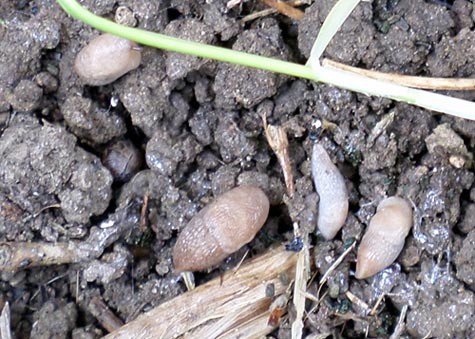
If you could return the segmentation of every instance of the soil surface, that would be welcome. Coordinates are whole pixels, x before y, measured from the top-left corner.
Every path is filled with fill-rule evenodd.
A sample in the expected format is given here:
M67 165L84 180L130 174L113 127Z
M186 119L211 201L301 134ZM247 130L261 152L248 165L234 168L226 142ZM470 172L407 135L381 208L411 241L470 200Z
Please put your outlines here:
M0 306L10 302L12 330L17 338L97 338L107 333L91 308L91 300L100 298L124 323L186 290L172 265L171 250L178 234L199 210L219 195L236 186L248 184L259 186L268 194L272 205L269 219L256 239L213 271L195 275L198 285L234 265L248 248L252 255L293 238L292 223L297 223L311 235L317 271L320 277L353 239L360 239L379 202L386 196L400 195L413 203L415 224L396 263L370 279L358 280L354 277L356 249L329 275L324 301L305 321L305 334L327 333L346 338L385 338L393 333L403 306L408 306L404 337L475 338L475 193L472 152L475 145L475 122L447 117L404 104L276 74L143 47L141 66L109 85L97 87L86 86L73 71L74 56L99 32L67 16L53 0L0 1L0 241L9 243L66 244L80 248L81 256L36 268L27 260L13 270L0 270ZM376 0L361 2L327 48L324 56L346 64L386 72L415 75L453 77L475 77L475 5L470 1ZM304 64L318 31L335 0L307 1L304 18L299 23L276 13L242 23L242 18L266 8L260 1L246 0L228 10L226 0L102 1L84 0L82 4L97 14L151 31ZM324 241L316 229L318 201L310 173L311 145L321 142L346 178L350 196L350 213L342 231L331 241ZM292 199L286 197L282 170L266 139L261 118L264 114L270 124L286 127L296 191ZM366 316L360 304L349 302L351 293L371 307L384 295L375 315ZM290 338L289 320L271 334L276 338ZM314 129L318 121L330 122L335 127L322 133ZM449 94L475 100L474 91ZM146 219L139 216L144 200L147 204ZM6 248L2 244L0 262L5 265ZM110 224L122 225L117 232L107 230ZM127 6L126 10L116 15L118 6ZM319 277L308 289L316 290Z

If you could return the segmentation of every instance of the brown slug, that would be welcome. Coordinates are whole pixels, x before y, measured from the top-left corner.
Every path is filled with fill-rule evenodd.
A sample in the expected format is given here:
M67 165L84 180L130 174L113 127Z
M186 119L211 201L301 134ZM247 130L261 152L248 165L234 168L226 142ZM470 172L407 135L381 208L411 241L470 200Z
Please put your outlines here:
M177 271L201 271L216 265L225 258L252 240L256 234L264 224L268 216L270 204L267 196L260 188L251 186L239 186L223 194L193 217L180 234L173 250L173 262Z
M402 198L398 197L390 197L379 203L376 213L372 218L359 246L357 256L357 264L355 277L359 279L364 279L370 277L391 265L397 258L404 247L405 239L409 232L412 226L412 209L408 202Z
M128 72L138 67L141 61L141 53L140 48L135 42L107 33L99 36L94 39L78 53L74 63L74 70L87 85L98 86L109 84Z

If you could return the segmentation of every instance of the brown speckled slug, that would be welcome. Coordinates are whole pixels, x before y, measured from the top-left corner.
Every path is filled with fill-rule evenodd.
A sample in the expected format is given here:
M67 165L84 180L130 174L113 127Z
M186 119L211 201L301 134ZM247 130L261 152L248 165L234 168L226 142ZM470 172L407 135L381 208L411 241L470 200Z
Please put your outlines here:
M364 279L370 277L386 268L394 262L399 255L404 246L405 240L412 226L412 208L406 200L398 197L389 197L378 204L376 213L372 218L358 249L357 258L357 264L355 277L359 279Z
M347 217L349 205L347 188L343 177L338 169L333 163L323 146L317 143L313 148L311 163L313 180L319 197L319 204L317 226L326 240L332 240L344 224Z
M229 191L220 196L213 202L201 210L198 214L194 216L179 236L173 250L173 257L174 265L177 271L201 271L216 265L225 258L253 239L255 235L265 223L269 212L269 201L265 193L260 188L249 186L240 186Z
M138 67L141 61L141 49L136 43L126 39L109 34L102 34L93 40L79 52L75 60L74 69L79 76L87 85L98 86L109 84L128 72Z

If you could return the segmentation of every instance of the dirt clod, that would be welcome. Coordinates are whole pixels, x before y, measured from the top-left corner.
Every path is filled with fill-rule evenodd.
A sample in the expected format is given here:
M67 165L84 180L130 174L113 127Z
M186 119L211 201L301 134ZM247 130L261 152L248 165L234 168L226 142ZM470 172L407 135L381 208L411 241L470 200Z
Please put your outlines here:
M99 108L92 100L78 96L69 96L66 100L62 107L62 114L68 126L71 130L81 141L96 144L103 144L108 142L125 134L126 130L125 124L122 118L110 108Z
M42 208L59 203L65 218L70 222L88 222L91 216L102 214L107 207L111 196L112 177L102 165L97 157L76 146L76 139L59 126L47 125L41 126L35 119L20 115L12 125L4 131L0 148L0 176L1 180L0 189L11 201L32 214L40 212Z
M264 71L226 64L219 64L218 69L213 89L216 93L216 107L231 108L236 104L248 108L257 104L276 93L278 86L282 83L283 77L279 75ZM282 40L280 34L281 32L275 20L271 19L265 19L254 28L241 33L233 45L233 49L239 51L243 51L260 55L282 59L288 59L289 53L288 48Z
M64 303L64 301L49 301L38 311L36 312L35 316L37 320L31 331L31 338L63 338L69 336L75 325L78 315L77 309L74 303Z

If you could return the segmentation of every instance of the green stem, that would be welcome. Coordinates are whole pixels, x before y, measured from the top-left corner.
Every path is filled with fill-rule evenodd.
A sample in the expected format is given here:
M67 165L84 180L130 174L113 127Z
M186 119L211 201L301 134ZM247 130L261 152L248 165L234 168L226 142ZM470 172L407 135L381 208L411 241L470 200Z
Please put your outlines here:
M426 109L448 114L461 118L475 120L475 103L468 101L428 91L411 88L385 81L370 78L354 73L331 67L314 66L315 70L321 82L333 84L341 88L365 94L389 98L398 101L409 103Z
M284 61L251 54L205 44L189 41L139 29L123 26L115 23L111 21L95 15L81 6L74 0L56 0L66 12L75 18L84 22L102 31L126 38L139 43L157 48L221 61L265 70L312 80L316 77L312 70L302 65Z
M135 28L126 27L97 16L80 6L76 0L56 0L68 14L102 31L117 35L142 44L158 48L245 66L251 67L325 83L369 95L383 96L392 99L409 103L432 110L468 119L475 120L475 103L426 91L414 89L391 83L372 79L350 72L321 66L316 62L310 62L309 67L293 63L246 53L219 47L184 40Z

